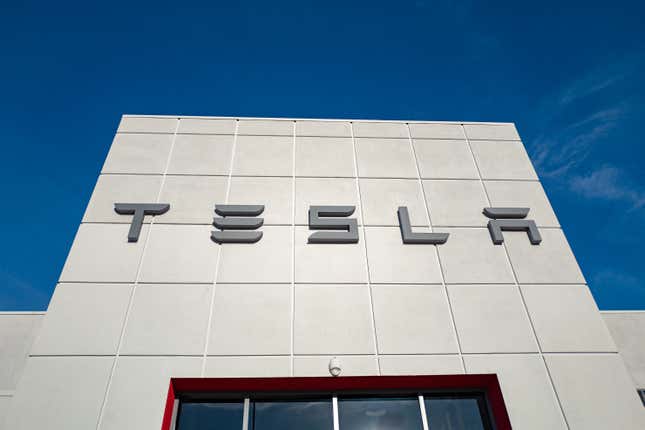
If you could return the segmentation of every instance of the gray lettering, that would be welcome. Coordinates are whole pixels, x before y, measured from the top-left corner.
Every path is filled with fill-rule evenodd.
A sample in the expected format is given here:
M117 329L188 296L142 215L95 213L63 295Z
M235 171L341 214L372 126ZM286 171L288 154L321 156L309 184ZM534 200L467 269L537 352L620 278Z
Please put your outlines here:
M215 217L212 224L221 231L213 231L210 238L217 243L256 243L262 238L263 234L261 231L249 231L255 230L263 225L264 218L248 218L259 216L264 210L264 205L215 205L215 213L222 217ZM241 230L239 231L227 231L229 230Z
M165 213L169 210L170 206L169 204L153 204L131 203L115 203L115 212L124 215L134 215L133 217L128 235L128 242L137 242L140 234L145 215L160 215Z
M449 233L435 233L427 232L423 233L417 232L412 232L412 230L407 207L399 207L397 213L398 215L403 244L444 244L447 240L449 236Z
M358 243L359 239L357 224L356 219L334 219L328 217L347 217L352 215L355 210L355 206L310 206L309 213L309 229L332 230L343 230L345 231L323 232L317 232L310 235L308 239L308 243L334 243L338 244L345 243Z
M502 244L504 240L502 231L526 231L528 235L530 243L534 245L540 244L542 239L535 222L531 220L522 219L528 215L530 208L484 208L483 212L487 217L492 218L488 223L488 227L492 240L494 244Z

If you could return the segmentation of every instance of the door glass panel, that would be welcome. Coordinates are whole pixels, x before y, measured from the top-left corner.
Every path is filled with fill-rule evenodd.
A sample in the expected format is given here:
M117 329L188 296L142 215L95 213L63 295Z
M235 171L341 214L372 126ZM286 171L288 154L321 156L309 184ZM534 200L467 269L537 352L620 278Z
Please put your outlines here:
M294 401L255 401L252 405L252 409L251 430L272 430L276 429L285 430L333 430L333 415L331 398L330 400Z
M238 402L197 403L187 402L181 402L177 423L177 430L241 430L243 419L243 401Z
M441 397L435 397L429 398L424 399L429 428L432 430L484 430L488 428L484 426L477 398Z
M422 430L422 422L418 398L359 398L339 399L338 405L339 411L339 424L340 430Z

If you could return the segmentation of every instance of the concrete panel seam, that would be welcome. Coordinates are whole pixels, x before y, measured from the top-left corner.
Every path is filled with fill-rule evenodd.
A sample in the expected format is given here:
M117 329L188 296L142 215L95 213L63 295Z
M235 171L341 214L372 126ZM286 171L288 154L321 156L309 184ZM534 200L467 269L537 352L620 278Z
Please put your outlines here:
M525 314L528 319L537 349L547 375L552 392L557 402L563 420L568 430L570 427L563 406L555 387L552 376L547 365L539 340L524 297L518 281L517 275L511 261L506 242L501 244L504 250L507 263L511 269L515 286L519 293L521 300L523 309ZM482 176L480 168L471 145L471 141L468 136L462 123L462 130L465 138L472 158L476 168L480 183L486 199L488 206L492 206L491 201Z
M549 351L542 354L546 356L567 355L577 356L600 355L604 356L615 355L620 355L620 352L610 351ZM457 356L458 354L454 352L441 352L433 353L421 352L419 353L408 352L404 353L379 353L379 357L424 357L447 356ZM38 358L63 358L67 357L82 358L116 357L114 354L34 354L29 357ZM462 352L463 356L480 356L489 355L499 356L530 355L539 356L541 353L534 351L515 351L511 352ZM220 357L224 358L247 357L282 357L289 358L290 354L281 353L271 354L246 354L242 353L228 354L211 353L206 357ZM179 357L203 357L203 353L195 354L141 354L129 353L125 354L121 353L118 357L154 357L158 358ZM311 357L327 357L334 354L328 353L320 354L302 353L304 354L295 353L294 357L302 358ZM374 354L364 353L346 353L345 352L337 354L341 356L374 357ZM0 391L0 396L3 396L2 391Z
M462 370L466 373L466 368L460 341L456 326L453 309L446 283L437 246L435 244L434 248L436 257L436 261L439 267L439 271L441 278L441 283L445 298L447 302L452 327L457 345L459 358L462 366ZM406 123L406 130L409 143L414 159L415 168L417 175L417 179L421 194L422 201L428 226L431 232L433 231L433 225L431 216L426 197L423 181L421 177L420 169L416 152L410 130L409 123Z
M365 285L365 281L320 282L312 281L301 281L296 284L309 285L343 285L347 284L358 285ZM285 281L257 282L259 281L226 281L219 284L229 284L234 285L238 284L247 285L270 285L289 284ZM398 281L394 282L372 282L371 285L442 285L438 282L403 282ZM64 284L92 284L101 283L115 285L133 284L132 282L120 281L106 281L102 282L92 281L65 281ZM168 282L155 281L153 282L138 282L138 285L184 285L188 283L179 281ZM558 282L557 284L551 283L534 283L524 282L520 285L588 285L580 282ZM515 285L515 282L468 282L467 285ZM190 285L209 285L213 282L189 282ZM463 285L465 282L446 282L446 285ZM607 311L601 311L603 315Z
M293 121L293 138L292 161L292 194L291 198L292 210L292 220L291 224L292 230L291 240L292 238L291 251L291 274L290 297L290 354L290 376L294 376L294 362L295 320L295 275L296 269L295 265L296 229L296 150L297 122Z
M155 219L154 216L149 225L141 255L139 259L136 275L130 295L127 309L123 321L116 353L113 361L105 391L99 412L95 429L99 430L101 426L113 379L125 335L125 331L132 308L139 278L140 278L142 267ZM165 166L161 184L155 202L159 203L173 152L180 120L177 120L172 140L170 149Z
M367 238L364 217L364 209L362 199L359 176L358 163L358 154L356 144L356 139L354 135L354 127L353 122L350 122L350 132L352 144L356 188L358 199L358 208L360 212L361 228L363 232L363 250L365 257L366 276L368 290L371 321L371 326L373 335L374 351L377 367L377 375L381 376L381 366L379 357L378 336L376 328L374 306L373 295L370 272L369 260L367 246Z
M290 179L292 176L269 174L242 174L238 173L230 176L237 178L277 178ZM163 176L157 173L121 172L101 172L99 176ZM479 181L476 179L458 176L452 177L445 177L423 176L420 178L424 180L443 181ZM329 176L311 175L296 175L296 178L323 179L353 179L357 176L327 175ZM541 183L540 179L512 178L508 178L500 179L493 178L484 180L487 182L530 182ZM405 180L414 181L416 178L401 176L381 176L359 175L359 179L380 179ZM173 177L195 176L200 177L227 177L230 175L205 173L196 174L190 173L173 173L166 176Z
M200 376L204 377L205 373L208 350L210 339L213 314L217 282L220 264L222 256L223 248L223 244L217 244L218 250L215 265L215 270L213 278L210 302L209 307L209 313L207 321L206 333L204 343L204 350L202 358L202 363L200 372ZM239 126L239 121L236 119L231 155L231 159L229 165L227 187L225 195L224 204L228 204L232 181L232 175L235 158Z

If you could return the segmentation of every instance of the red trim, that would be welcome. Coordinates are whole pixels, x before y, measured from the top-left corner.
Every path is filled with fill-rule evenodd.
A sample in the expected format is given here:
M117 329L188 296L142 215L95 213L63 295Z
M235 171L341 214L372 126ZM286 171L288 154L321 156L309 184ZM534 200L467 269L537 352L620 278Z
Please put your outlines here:
M409 390L417 392L448 389L453 390L481 390L485 392L489 402L492 415L497 430L511 430L511 426L497 377L494 373L473 375L399 376L339 377L301 377L279 378L172 378L170 384L163 420L162 430L170 430L175 397L175 393L225 392L230 393L294 392L305 392L309 391L339 393L355 391L388 390Z
M162 424L162 430L169 430L171 427L173 417L173 413L175 400L175 392L172 379L168 391L167 397Z

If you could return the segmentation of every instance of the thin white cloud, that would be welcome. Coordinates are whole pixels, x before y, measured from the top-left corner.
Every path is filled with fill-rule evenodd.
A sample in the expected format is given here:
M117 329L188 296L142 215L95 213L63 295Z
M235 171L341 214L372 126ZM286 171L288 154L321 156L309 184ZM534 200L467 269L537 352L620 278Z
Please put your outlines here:
M0 267L0 310L5 309L12 309L23 301L26 302L36 302L47 303L47 293L36 288L28 282L24 280L12 273Z
M571 129L578 128L599 122L603 123L614 122L620 119L621 115L624 113L625 109L624 105L618 105L616 106L599 110L589 115L582 119L567 126L567 129Z
M591 285L599 290L609 291L615 293L617 289L622 290L622 294L628 292L633 296L645 296L645 287L639 278L623 271L617 271L609 268L605 268L595 273L591 280Z
M613 107L599 110L582 119L578 119L559 128L552 134L539 136L529 147L534 164L543 177L561 177L567 174L587 158L594 144L600 140L606 138L617 125L623 111L622 107Z
M625 201L631 205L633 210L645 206L645 192L629 185L624 180L621 170L613 166L605 165L586 176L574 176L570 182L570 188L574 191L588 198Z
M635 72L643 63L641 55L626 58L621 61L590 71L566 84L547 96L539 103L534 116L543 123L544 133L540 135L528 146L536 167L543 177L564 177L586 160L593 147L597 142L607 137L626 115L629 106L622 98L617 100L611 96L614 89L636 76ZM591 101L597 102L599 97L610 100L604 104L590 103ZM590 112L588 106L597 105L596 109Z
M621 297L613 303L620 304L620 308L624 308L630 304L624 299L631 299L635 303L642 302L642 298L645 298L645 286L640 278L629 273L622 269L617 270L609 268L603 268L593 274L589 283L596 292L602 291L604 296L613 297ZM609 297L603 301L613 301Z
M562 94L559 100L559 105L567 105L577 100L594 94L607 88L623 79L627 75L627 71L621 71L611 76L607 76L603 74L591 74L571 84Z
M626 273L622 271L618 272L610 269L603 269L594 274L592 280L596 283L610 287L615 284L619 284L629 286L636 286L640 285L639 278Z

